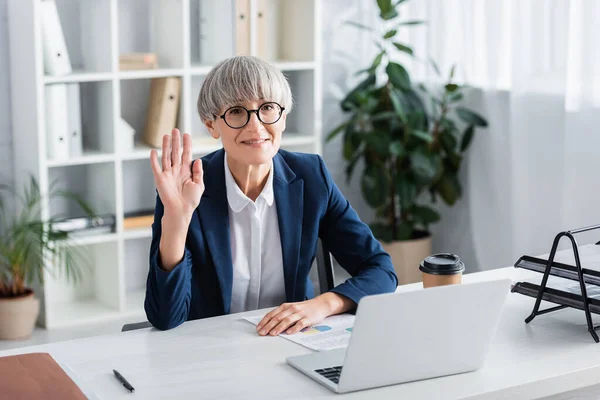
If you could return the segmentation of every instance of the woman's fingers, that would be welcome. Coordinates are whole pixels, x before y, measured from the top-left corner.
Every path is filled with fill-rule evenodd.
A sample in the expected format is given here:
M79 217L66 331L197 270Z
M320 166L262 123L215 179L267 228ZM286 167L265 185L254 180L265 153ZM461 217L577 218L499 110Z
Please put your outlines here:
M170 150L171 143L171 139L169 135L164 135L163 137L162 148L162 165L163 171L168 170L171 168L171 148Z
M296 324L297 325L299 321L303 319L302 313L294 313L282 319L280 323L270 330L270 335L274 336L279 334L285 330L292 327Z
M156 150L152 148L151 152L150 159L152 171L155 179L155 182L162 171L158 158L158 154Z
M309 319L305 317L296 322L292 327L288 329L286 333L289 334L294 334L302 330L303 329L308 327L312 325L309 320Z
M285 308L280 312L271 317L269 320L262 324L262 326L259 330L259 335L265 335L270 333L273 334L274 332L274 328L278 326L284 321L288 322L290 321L285 321L294 315L293 311L289 308ZM300 317L297 318L300 319Z
M173 167L177 167L181 165L181 137L179 129L173 129L171 135L172 133L172 150L171 161Z
M189 166L192 160L192 143L191 136L187 133L183 135L183 146L182 165L187 166Z
M199 159L194 161L194 163L192 167L192 179L194 183L199 184L203 182L203 173L202 160Z

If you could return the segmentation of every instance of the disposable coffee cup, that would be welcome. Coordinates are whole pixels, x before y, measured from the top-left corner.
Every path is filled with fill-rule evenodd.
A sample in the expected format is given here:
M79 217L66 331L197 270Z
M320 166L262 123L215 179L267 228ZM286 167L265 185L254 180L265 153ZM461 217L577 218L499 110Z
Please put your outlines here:
M418 268L422 271L423 285L424 288L453 284L460 284L462 281L462 275L465 268L464 264L457 255L449 253L440 253L438 254L434 254L424 259Z

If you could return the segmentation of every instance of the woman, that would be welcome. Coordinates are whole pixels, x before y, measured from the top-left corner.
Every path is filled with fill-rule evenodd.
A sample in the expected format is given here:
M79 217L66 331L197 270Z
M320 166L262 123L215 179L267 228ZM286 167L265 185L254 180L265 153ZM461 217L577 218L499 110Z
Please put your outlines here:
M243 56L221 61L207 76L199 93L198 110L201 119L215 139L221 139L224 148L192 162L190 135L181 137L178 129L163 137L161 165L156 151L152 150L150 158L158 195L156 203L145 304L148 320L158 329L170 329L188 320L277 306L256 326L259 335L276 335L283 332L293 333L322 321L325 317L354 309L362 296L394 291L398 281L389 257L337 188L320 156L280 151L281 138L292 103L291 90L283 74L271 65L255 57ZM315 297L308 276L316 251L318 237L352 277L332 290Z

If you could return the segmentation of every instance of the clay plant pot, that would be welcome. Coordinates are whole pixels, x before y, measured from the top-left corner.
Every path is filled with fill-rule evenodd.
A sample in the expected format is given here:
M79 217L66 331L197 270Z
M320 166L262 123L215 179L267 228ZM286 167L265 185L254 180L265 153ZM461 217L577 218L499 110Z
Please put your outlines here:
M9 340L22 339L30 337L33 331L39 312L40 306L39 301L35 296L33 290L28 289L26 294L16 297L0 297L0 340Z
M391 256L395 271L398 277L399 285L414 283L422 281L422 274L419 268L420 264L427 256L431 255L432 249L432 240L430 235L419 238L410 240L387 242L382 242L383 249Z

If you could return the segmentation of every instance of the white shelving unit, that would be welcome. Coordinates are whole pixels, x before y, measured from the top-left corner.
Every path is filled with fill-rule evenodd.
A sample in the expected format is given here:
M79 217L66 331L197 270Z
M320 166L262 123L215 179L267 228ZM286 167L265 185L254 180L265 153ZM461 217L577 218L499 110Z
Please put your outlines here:
M295 104L288 120L281 147L289 150L321 153L320 0L56 0L73 70L72 74L65 76L47 76L44 71L40 9L42 0L8 1L15 184L21 187L33 173L44 192L55 181L62 188L78 193L100 214L116 214L116 232L82 238L76 241L89 261L89 270L80 284L75 285L45 273L45 284L35 289L42 303L39 323L49 329L99 322L118 318L145 319L143 304L151 229L123 230L123 213L155 207L155 189L149 162L150 148L141 142L151 78L174 76L183 78L177 128L193 135L194 155L198 157L220 148L220 142L209 137L196 112L197 96L204 77L218 60L213 57L217 49L223 57L235 55L236 25L242 11L249 30L242 40L249 40L249 53L263 57L283 70L291 85ZM84 150L81 156L65 160L48 159L46 148L45 86L59 83L80 83ZM159 57L159 69L136 71L118 71L119 54L128 52L156 52ZM123 151L118 131L119 117L126 119L136 130L136 148L129 152ZM72 217L84 214L71 203L43 204L43 218L62 213Z

